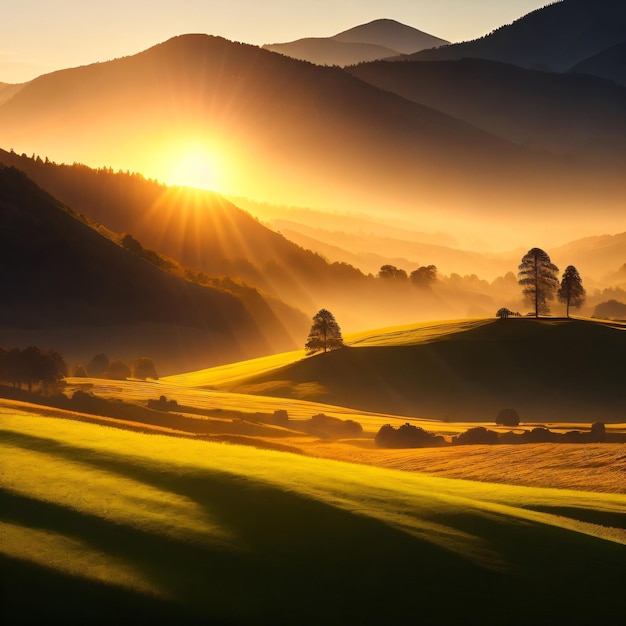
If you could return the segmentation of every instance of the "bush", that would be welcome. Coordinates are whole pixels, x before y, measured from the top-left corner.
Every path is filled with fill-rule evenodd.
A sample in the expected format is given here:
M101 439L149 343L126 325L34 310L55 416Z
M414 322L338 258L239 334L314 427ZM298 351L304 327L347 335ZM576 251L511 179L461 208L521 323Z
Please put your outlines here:
M115 359L110 362L107 370L103 373L103 377L108 379L117 380L124 380L131 377L131 371L128 365L123 362Z
M592 424L590 434L590 441L598 443L606 442L606 431L605 424L599 421Z
M406 423L397 429L388 424L385 425L380 428L375 438L375 442L377 446L387 448L407 448L430 447L445 444L443 437L435 435L419 427Z
M520 417L516 410L511 408L507 408L499 411L495 421L496 424L507 426L518 426L520 422Z
M87 366L87 371L90 377L94 377L96 378L103 377L104 373L108 370L109 366L109 360L106 354L101 353L96 355L95 355Z
M152 359L148 357L140 357L135 362L133 366L133 377L135 378L144 380L149 378L157 380L158 376L155 365Z
M462 445L471 444L494 444L498 443L498 433L487 429L483 427L474 427L476 428L471 428L465 432L460 434L454 438L454 443Z

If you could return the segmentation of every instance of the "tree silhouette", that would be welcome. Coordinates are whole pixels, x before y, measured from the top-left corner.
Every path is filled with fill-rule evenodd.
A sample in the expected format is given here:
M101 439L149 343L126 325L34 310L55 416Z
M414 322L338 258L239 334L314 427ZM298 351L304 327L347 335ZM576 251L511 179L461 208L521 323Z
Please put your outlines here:
M150 357L140 357L135 362L132 369L133 376L138 379L144 379L151 378L157 380L158 376L154 362Z
M582 280L577 269L571 265L565 269L557 295L559 301L566 304L566 315L569 319L569 311L570 307L577 308L581 306L586 297L586 293L582 284Z
M377 277L388 280L407 280L408 277L406 271L398 268L392 265L388 264L381 266Z
M539 248L533 248L527 252L518 268L518 283L523 286L523 293L529 303L534 305L536 319L540 314L548 314L550 310L548 302L553 299L559 285L557 275L558 267L552 263L548 254Z
M419 287L428 287L437 280L437 267L431 264L431 265L419 267L410 274L411 283Z
M313 323L309 335L305 344L305 349L308 355L320 351L326 352L344 346L340 328L335 319L332 313L322 308L313 318Z

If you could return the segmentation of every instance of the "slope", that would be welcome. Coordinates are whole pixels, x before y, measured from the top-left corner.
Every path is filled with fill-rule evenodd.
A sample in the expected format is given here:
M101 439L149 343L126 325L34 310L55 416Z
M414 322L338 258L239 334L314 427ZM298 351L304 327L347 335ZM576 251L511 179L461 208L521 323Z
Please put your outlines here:
M596 54L582 61L571 68L570 72L589 74L612 80L626 87L626 40Z
M55 419L16 415L3 417L2 458L2 567L6 593L3 611L10 621L79 623L96 614L104 622L119 620L120 611L137 623L320 624L408 624L417 621L440 624L478 623L499 624L609 623L621 610L620 582L626 556L617 525L624 523L625 495L480 484L242 448L122 432ZM522 603L510 589L531 587L534 593ZM591 601L554 602L571 595ZM581 524L579 520L591 517L596 524Z
M367 410L457 421L494 419L498 411L509 406L514 407L525 422L621 420L626 399L621 363L626 337L623 327L610 327L596 321L510 319L473 326L452 325L452 333L442 334L437 328L434 338L409 329L373 334L373 338L353 339L346 348L308 358L270 372L238 381L235 388L243 392L287 396L296 392L297 385L309 384L314 391L310 399Z
M558 75L525 69L508 64L478 59L465 59L457 61L415 62L379 62L359 65L345 70L366 82L421 104L432 107L509 141L562 155L573 155L590 161L626 163L626 89L588 76L574 75Z
M274 202L327 208L340 207L378 214L400 213L432 224L434 228L448 227L453 217L458 230L493 231L508 223L505 232L520 232L509 225L523 207L563 227L558 215L542 210L548 205L567 205L569 210L585 210L601 189L600 216L612 219L617 195L625 182L612 171L579 171L574 164L548 161L446 115L367 85L337 68L319 67L256 48L200 34L175 38L132 57L49 74L33 80L0 108L0 136L5 147L21 152L42 154L60 161L110 165L166 178L172 171L183 142L200 142L213 156L221 175L220 190Z
M626 28L626 5L620 0L561 0L530 13L511 24L502 27L480 39L416 53L415 60L458 60L464 58L480 58L509 63L527 68L561 72L566 71L582 61L623 41Z
M0 208L2 215L0 276L4 294L0 307L1 343L11 346L26 343L51 343L69 358L86 361L97 352L108 351L125 358L149 354L161 362L164 370L188 369L191 365L212 362L217 363L291 347L291 331L303 319L295 312L283 311L285 324L281 323L268 303L252 290L244 297L225 290L192 283L162 271L103 236L33 183L19 170L0 166Z

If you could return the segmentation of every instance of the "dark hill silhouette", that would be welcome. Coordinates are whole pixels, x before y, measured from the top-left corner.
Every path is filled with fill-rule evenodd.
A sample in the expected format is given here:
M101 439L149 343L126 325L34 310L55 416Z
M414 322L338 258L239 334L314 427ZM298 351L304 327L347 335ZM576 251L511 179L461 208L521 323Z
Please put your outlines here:
M507 64L479 59L464 59L457 61L417 62L376 62L348 68L348 72L369 83L424 105L430 106L508 140L563 155L574 154L581 158L626 163L626 89L589 76L547 73L529 70Z
M516 209L532 210L546 218L545 206L588 207L590 201L610 214L624 180L577 169L573 164L545 160L453 118L368 85L337 68L319 67L250 46L202 35L188 35L175 38L132 57L53 73L34 79L0 108L0 132L6 148L46 155L53 159L129 167L139 172L157 142L166 157L168 142L179 142L181 136L203 137L222 148L238 194L288 204L329 207L353 207L379 214L391 211L437 220L448 229L451 213L484 235L485 226L479 218L487 214L492 229L500 218L510 231L510 219L518 214ZM602 188L602 201L598 203L598 188ZM563 223L553 211L555 222Z
M254 392L257 384L264 383L268 394L288 395L296 384L315 383L326 390L311 399L360 409L457 421L472 420L494 420L501 408L514 407L524 422L561 421L622 421L626 392L623 382L623 355L626 349L626 334L623 329L610 328L599 323L580 321L540 321L521 319L498 321L444 337L431 342L408 346L393 346L393 335L388 346L366 347L349 347L305 359L270 373L248 380L240 389ZM278 381L275 386L267 385L268 381Z
M590 74L614 81L626 87L626 40L616 45L606 49L573 66L570 71L576 73Z
M413 57L417 60L456 60L464 58L482 58L514 64L527 68L561 72L566 71L582 61L614 45L623 42L626 29L626 4L621 0L562 0L548 5L530 13L511 24L500 28L480 39L416 53Z
M410 54L424 49L449 43L449 42L393 20L387 19L379 19L347 30L330 37L303 38L292 42L268 44L264 45L265 49L294 58L311 62L320 65L334 65L345 66L367 61L397 56L399 54Z
M212 362L220 363L295 347L291 335L300 333L305 321L298 313L282 308L285 324L279 320L269 304L253 290L240 289L238 293L192 283L164 272L100 234L79 216L63 206L16 169L0 166L0 208L2 228L0 232L0 280L3 296L0 306L0 345L42 344L52 346L69 358L86 361L96 353L106 351L121 358L134 358L147 354L159 362L159 370L177 371Z
M266 227L247 213L217 194L205 191L165 186L136 175L131 175L104 169L96 170L80 165L59 165L0 150L0 163L17 167L24 171L38 184L78 212L118 233L129 233L140 240L144 247L163 253L187 266L211 276L225 276L243 281L305 310L321 306L313 297L334 288L340 292L344 290L346 280L356 283L364 282L365 277L359 270L344 264L331 265L319 255L302 248Z

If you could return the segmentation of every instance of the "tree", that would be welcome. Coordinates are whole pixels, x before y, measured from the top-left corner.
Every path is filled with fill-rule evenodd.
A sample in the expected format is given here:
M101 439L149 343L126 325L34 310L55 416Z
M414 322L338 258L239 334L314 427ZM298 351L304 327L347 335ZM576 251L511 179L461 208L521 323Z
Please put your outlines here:
M131 369L125 363L120 360L115 359L110 361L108 369L102 374L103 379L104 378L116 380L124 380L131 377Z
M158 376L154 362L150 357L140 357L135 362L133 366L133 377L139 379L145 379L149 378L157 380Z
M586 297L586 293L582 284L582 280L577 269L571 265L565 269L557 295L559 301L566 304L566 315L569 319L569 311L570 307L577 308L581 306Z
M508 317L513 314L512 313L507 307L500 308L495 315L501 319L508 319Z
M500 425L509 426L518 426L520 422L520 417L516 410L511 408L507 408L499 411L496 418L495 423Z
M533 248L527 252L519 266L518 283L523 286L523 293L529 303L534 305L536 319L540 314L548 314L550 310L548 302L553 299L559 285L557 275L558 267L552 263L547 253L539 248Z
M428 287L437 280L437 267L431 264L431 265L419 267L410 274L411 283L418 287Z
M322 308L313 318L313 323L309 335L305 344L305 349L308 355L320 351L326 352L344 346L340 328L335 319L332 313Z
M109 359L105 354L101 353L94 356L86 368L88 373L90 377L98 378L103 376L104 372L109 368Z
M408 279L407 274L405 270L398 268L392 265L382 265L378 273L378 277L384 279L399 280L403 281Z

